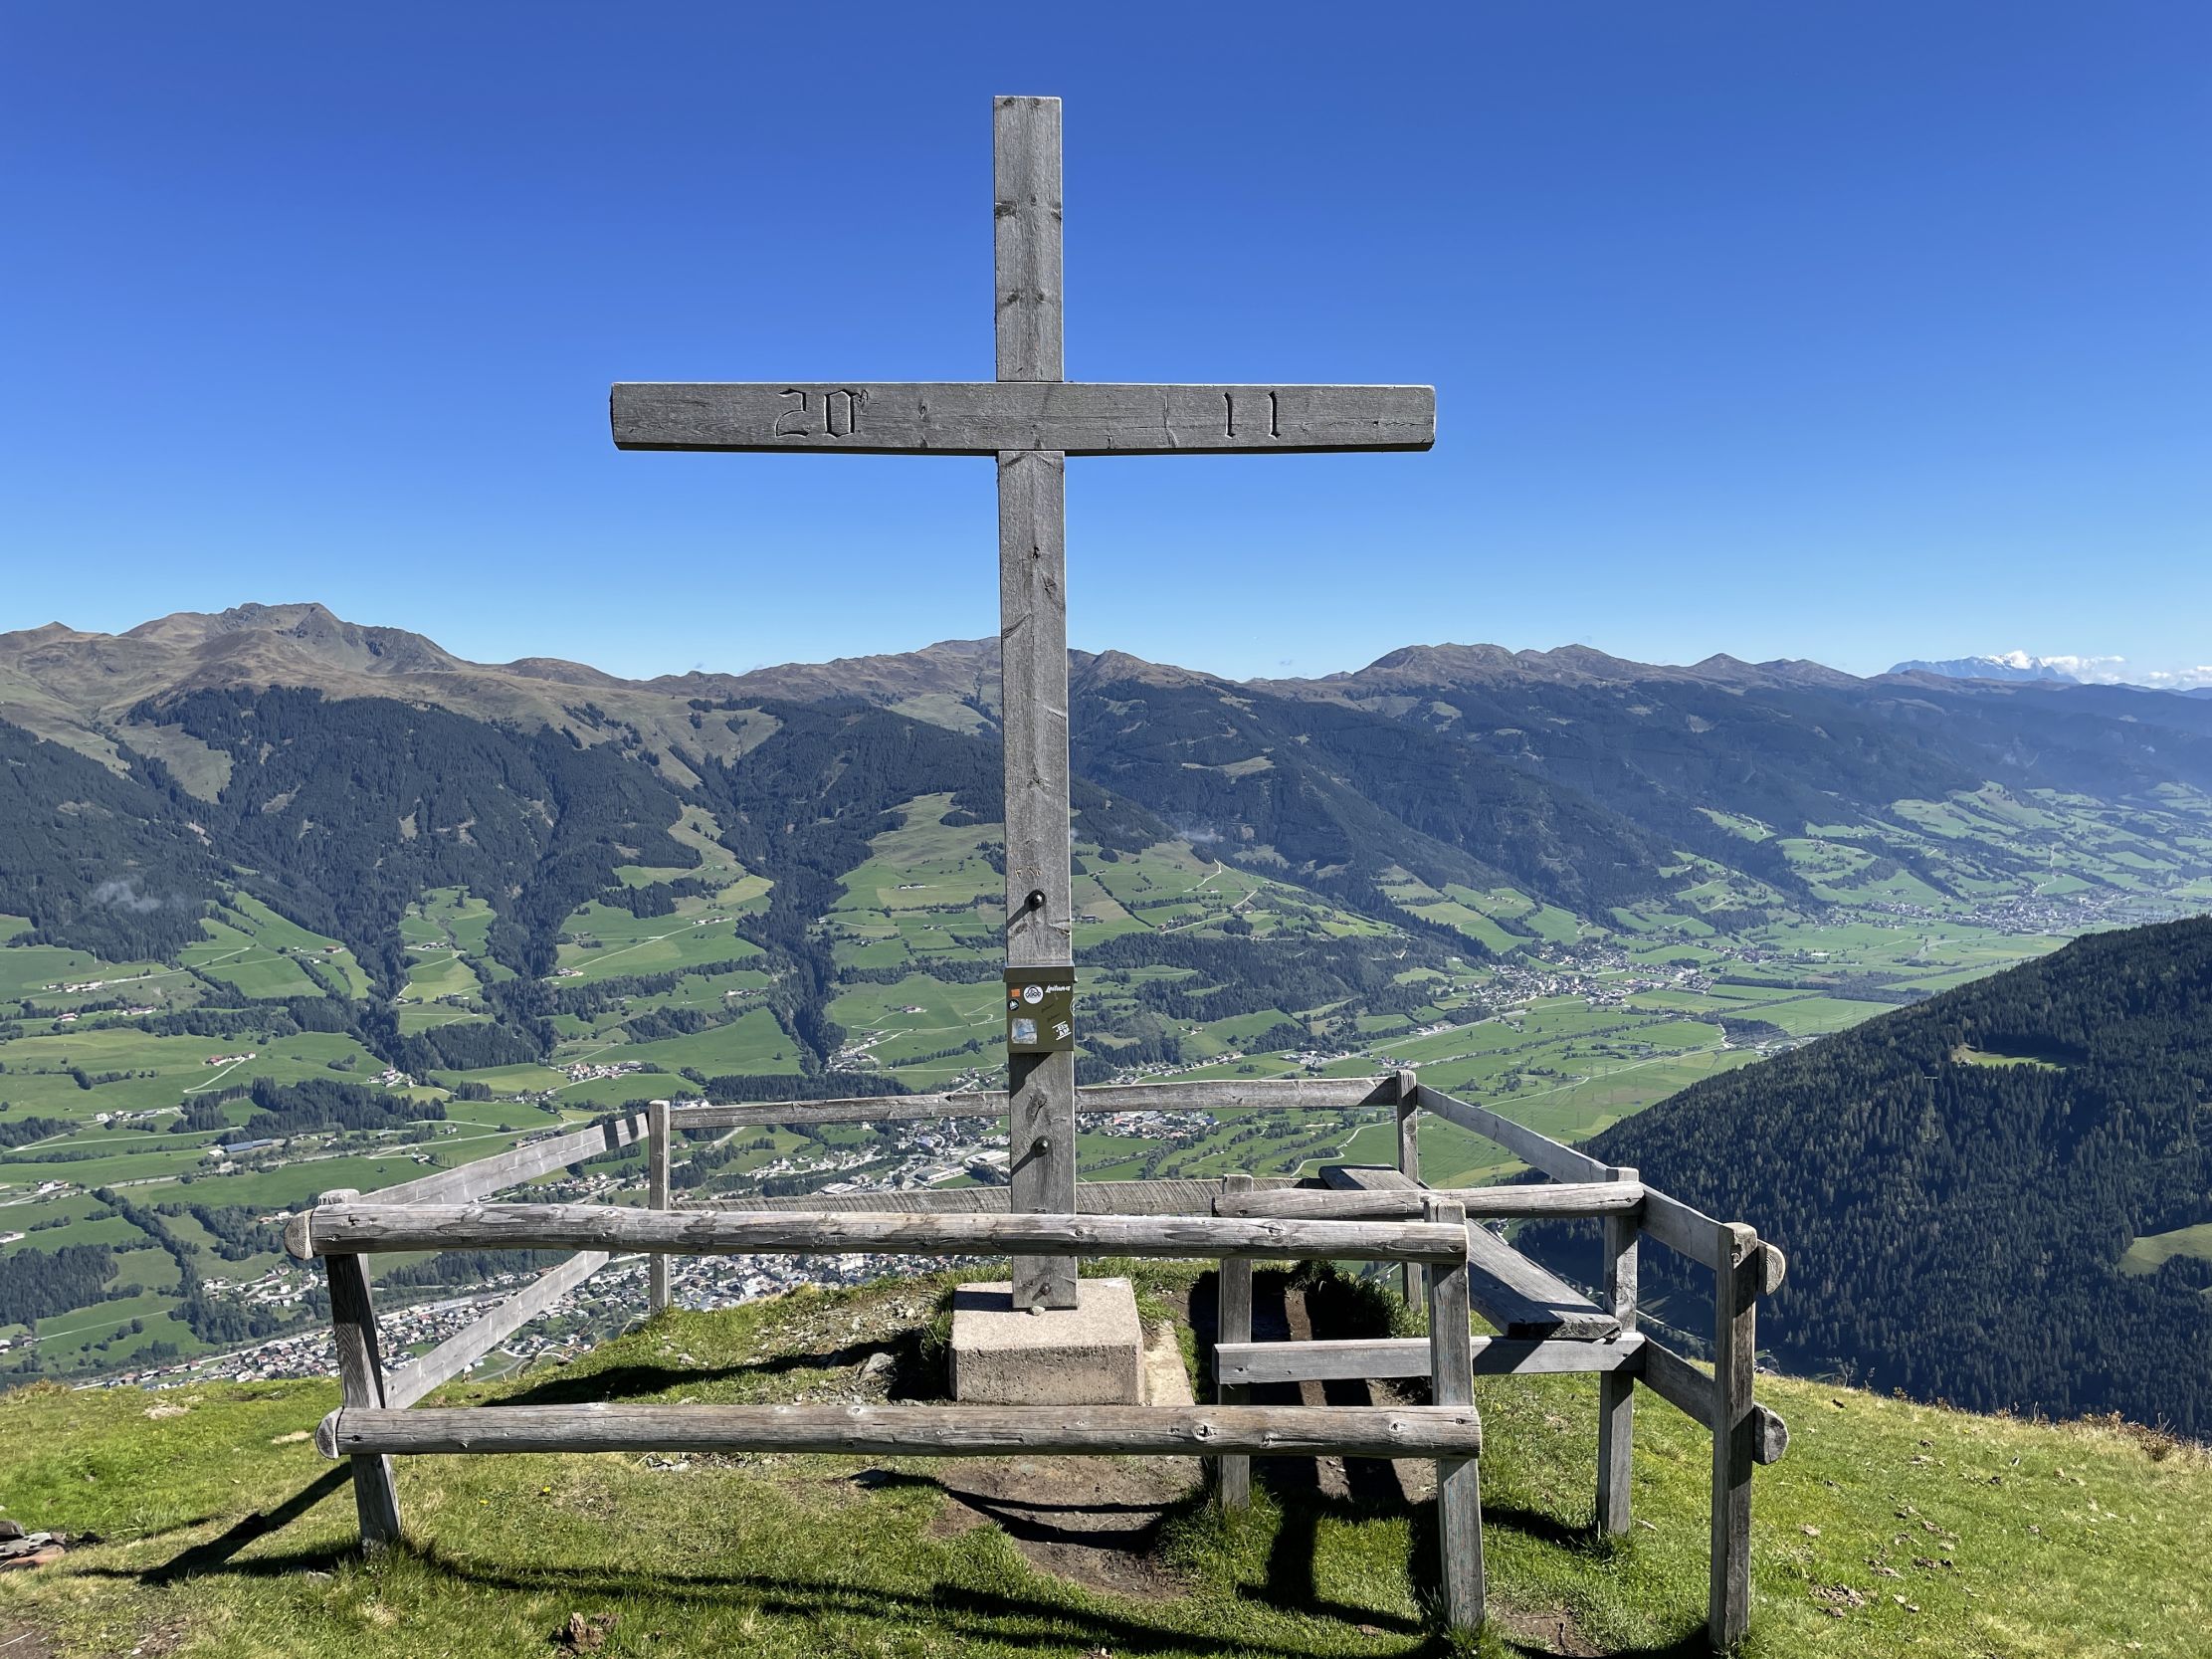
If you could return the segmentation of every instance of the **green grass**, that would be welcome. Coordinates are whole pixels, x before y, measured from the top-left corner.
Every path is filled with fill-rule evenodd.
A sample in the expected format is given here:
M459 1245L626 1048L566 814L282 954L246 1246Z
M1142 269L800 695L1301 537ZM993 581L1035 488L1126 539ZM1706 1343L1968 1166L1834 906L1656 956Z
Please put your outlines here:
M344 1473L314 1455L305 1433L336 1398L329 1383L218 1384L174 1395L37 1386L0 1397L0 1504L26 1524L100 1536L44 1570L0 1576L0 1642L31 1631L61 1657L150 1651L313 1659L547 1652L571 1614L613 1615L604 1655L1017 1656L1412 1655L1440 1650L1427 1622L1434 1571L1426 1511L1263 1489L1250 1515L1223 1521L1195 1501L1171 1514L1153 1555L1166 1593L1141 1599L1088 1588L1038 1569L998 1527L946 1528L941 1463L825 1457L693 1457L683 1469L618 1455L415 1459L399 1465L406 1545L362 1562ZM1792 1423L1790 1455L1755 1478L1751 1659L1789 1656L2212 1654L2212 1592L2198 1567L2212 1546L2212 1466L2202 1454L2111 1424L2052 1426L1976 1417L1807 1382L1762 1377L1759 1392ZM1595 1391L1589 1378L1482 1379L1490 1654L1547 1652L1564 1628L1582 1653L1690 1653L1703 1650L1709 1440L1679 1414L1640 1395L1633 1492L1640 1525L1619 1545L1590 1535ZM656 1321L570 1364L503 1382L449 1385L441 1400L485 1407L528 1396L757 1402L848 1397L857 1346L917 1354L939 1285L908 1280ZM1148 1296L1189 1283L1190 1271L1155 1267L1143 1276Z
M2124 1274L2146 1274L2154 1272L2176 1256L2212 1260L2212 1223L2205 1223L2132 1239L2118 1266Z
M1988 1068L2026 1068L2056 1072L2065 1071L2065 1067L2050 1060L2033 1056L1992 1053L1964 1045L1960 1045L1952 1050L1950 1057L1953 1062Z

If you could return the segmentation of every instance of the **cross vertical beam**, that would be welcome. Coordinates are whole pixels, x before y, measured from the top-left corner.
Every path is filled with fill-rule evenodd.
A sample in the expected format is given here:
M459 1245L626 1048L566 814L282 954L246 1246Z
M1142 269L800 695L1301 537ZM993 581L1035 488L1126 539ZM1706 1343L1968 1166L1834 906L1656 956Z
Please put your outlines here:
M1007 934L1005 963L1011 968L1073 964L1064 452L1021 450L998 452ZM994 99L994 283L997 379L1002 382L1058 382L1064 378L1060 100L1045 98ZM1010 1197L1014 1211L1071 1214L1076 1210L1075 1077L1073 1052L1008 1055ZM1077 1306L1077 1263L1073 1257L1018 1258L1011 1274L1015 1307L1063 1309Z

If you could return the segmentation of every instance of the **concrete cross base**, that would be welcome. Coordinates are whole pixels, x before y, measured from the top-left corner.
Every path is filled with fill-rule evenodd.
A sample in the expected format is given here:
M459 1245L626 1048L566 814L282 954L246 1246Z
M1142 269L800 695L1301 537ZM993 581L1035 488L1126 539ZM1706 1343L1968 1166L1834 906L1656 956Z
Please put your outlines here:
M1077 1308L1031 1313L1014 1307L1009 1282L965 1285L955 1290L952 1341L953 1393L956 1400L969 1403L1070 1405L1145 1403L1143 1335L1130 1282L1121 1278L1079 1280Z

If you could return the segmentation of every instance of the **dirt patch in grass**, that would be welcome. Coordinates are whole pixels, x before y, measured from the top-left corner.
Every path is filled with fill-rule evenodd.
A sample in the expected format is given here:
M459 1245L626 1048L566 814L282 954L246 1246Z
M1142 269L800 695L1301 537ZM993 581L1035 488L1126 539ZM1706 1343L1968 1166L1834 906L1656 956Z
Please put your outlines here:
M932 1480L948 1500L930 1529L935 1537L952 1537L986 1524L998 1526L1024 1557L1040 1569L1092 1588L1128 1596L1157 1599L1180 1595L1188 1586L1159 1563L1153 1551L1165 1522L1197 1496L1204 1480L1198 1460L1183 1458L1119 1458L1042 1457L965 1462L949 1467Z
M1494 1596L1487 1605L1488 1621L1495 1633L1517 1649L1566 1656L1572 1659L1602 1659L1609 1650L1593 1644L1580 1628L1571 1613L1560 1607L1531 1611L1501 1605Z

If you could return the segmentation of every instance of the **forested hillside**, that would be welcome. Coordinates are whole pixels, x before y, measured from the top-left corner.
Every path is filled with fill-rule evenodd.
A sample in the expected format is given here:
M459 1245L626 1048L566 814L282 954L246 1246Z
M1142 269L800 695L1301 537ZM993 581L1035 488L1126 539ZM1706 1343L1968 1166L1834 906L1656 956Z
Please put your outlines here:
M1004 911L996 642L951 642L897 656L636 682L550 659L474 665L418 636L292 604L167 617L114 637L51 626L0 638L0 1261L30 1289L0 1319L0 1374L80 1375L179 1357L303 1315L296 1266L250 1242L266 1217L331 1185L369 1190L650 1098L772 1099L998 1087ZM1080 1080L1373 1075L1402 1067L1566 1140L1594 1135L1688 1085L2047 951L2077 933L2212 905L2212 707L2163 694L1853 678L1805 664L1642 666L1593 653L1416 647L1328 680L1243 684L1110 652L1070 658ZM1003 1180L1006 1150L969 1119L960 1134L836 1125L694 1147L685 1181L717 1194ZM1084 1177L1285 1171L1391 1153L1386 1125L1352 1114L1086 1125L1078 1155ZM1498 1150L1439 1121L1423 1128L1424 1169L1446 1184L1502 1171ZM2187 1232L2140 1248L2145 1269L2185 1251Z
M2054 954L1691 1089L1597 1138L1593 1150L1714 1213L1750 1218L1790 1255L1788 1284L1761 1309L1760 1340L1790 1369L1832 1372L1972 1408L2071 1414L2111 1410L2200 1436L2212 1434L2212 921L2200 919L2085 937ZM1703 1295L1665 1251L1651 1251L1645 1275L1690 1324Z

